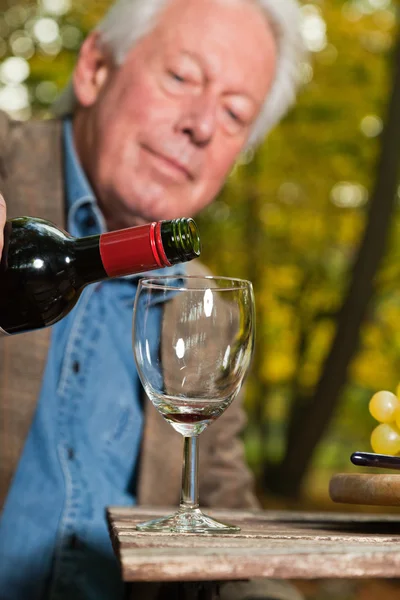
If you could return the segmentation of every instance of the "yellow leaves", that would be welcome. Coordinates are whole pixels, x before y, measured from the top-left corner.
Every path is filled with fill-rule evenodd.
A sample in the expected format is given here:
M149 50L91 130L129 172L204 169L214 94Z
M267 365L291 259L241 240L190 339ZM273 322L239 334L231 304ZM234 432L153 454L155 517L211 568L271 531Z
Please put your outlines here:
M327 231L327 224L325 215L321 212L317 211L303 211L302 218L296 219L292 219L290 223L290 227L291 241L293 248L300 251L311 242L314 244L320 245L325 240Z
M360 352L352 363L350 370L351 376L358 385L368 388L375 389L383 389L392 388L393 382L397 380L395 365L390 355L382 353L379 347L374 349L365 349Z
M293 376L295 368L295 362L292 357L285 353L279 353L273 352L270 354L266 354L262 364L262 369L260 375L262 379L265 379L274 384L284 383Z
M271 231L275 235L279 234L279 231L286 232L287 226L287 218L284 212L278 205L270 203L265 204L260 212L260 216L261 220Z
M256 375L251 368L248 378L246 378L244 403L246 410L250 413L258 406L260 401L259 394L259 385L256 379Z
M269 422L276 423L280 423L284 422L287 416L288 410L288 398L286 394L282 391L277 391L270 394L269 395L265 402L264 413L265 417Z
M327 320L323 320L313 330L303 365L299 369L298 381L301 388L311 390L316 384L319 378L322 364L329 349L332 338L334 334L335 327L335 323Z
M400 325L400 306L396 304L389 303L385 303L384 307L382 307L382 310L379 310L379 320L380 324L388 328L389 331L394 332L399 331Z
M379 348L382 343L382 329L374 323L367 323L363 329L362 338L364 345L370 348Z
M79 0L73 0L73 9L72 14L80 23L81 27L86 31L88 31L95 27L113 3L112 0L87 0L83 3Z
M318 365L323 360L330 346L335 330L335 323L331 321L325 320L319 323L317 327L315 327L313 333L308 354L310 360L315 361Z
M271 291L272 288L278 292L278 293L291 292L297 289L300 283L302 276L302 271L296 264L283 264L279 265L267 265L263 274L263 280L262 285L266 292Z
M299 379L298 379L300 387L307 389L313 388L317 382L320 370L318 364L314 362L307 362L301 370L299 375Z
M342 295L338 289L334 285L327 287L318 282L317 282L307 290L307 297L303 298L304 309L303 310L303 320L306 316L311 320L314 314L320 312L332 314L333 317L338 308L339 308Z
M342 244L350 246L358 242L362 234L364 227L364 218L360 215L359 211L346 211L345 215L343 215L343 218L339 220L338 225L338 236Z

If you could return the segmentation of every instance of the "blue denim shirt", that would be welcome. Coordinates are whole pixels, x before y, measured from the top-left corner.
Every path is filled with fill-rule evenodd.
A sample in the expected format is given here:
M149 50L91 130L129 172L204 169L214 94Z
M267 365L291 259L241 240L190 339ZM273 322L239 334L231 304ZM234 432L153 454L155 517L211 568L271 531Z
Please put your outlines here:
M135 503L135 470L142 434L141 390L133 357L131 336L133 302L137 287L137 276L111 280L87 286L74 310L52 328L51 343L36 413L0 520L0 600L117 600L123 598L123 589L116 560L111 546L105 516L105 507L111 505L131 505ZM64 125L65 174L69 232L80 237L105 231L104 220L77 157L73 143L71 122L67 120ZM180 266L168 269L168 274L184 272ZM163 274L162 269L152 274Z

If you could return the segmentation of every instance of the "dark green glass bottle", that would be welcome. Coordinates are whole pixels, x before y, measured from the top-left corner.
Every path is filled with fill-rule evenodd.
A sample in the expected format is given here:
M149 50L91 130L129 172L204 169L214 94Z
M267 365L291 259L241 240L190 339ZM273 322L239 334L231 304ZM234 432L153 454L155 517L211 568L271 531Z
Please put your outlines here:
M0 336L20 333L52 325L67 315L76 303L84 287L91 283L114 277L134 274L165 267L190 260L200 255L200 241L196 224L189 218L158 222L83 238L75 238L48 221L29 217L22 217L7 221L4 232L4 246L0 267Z

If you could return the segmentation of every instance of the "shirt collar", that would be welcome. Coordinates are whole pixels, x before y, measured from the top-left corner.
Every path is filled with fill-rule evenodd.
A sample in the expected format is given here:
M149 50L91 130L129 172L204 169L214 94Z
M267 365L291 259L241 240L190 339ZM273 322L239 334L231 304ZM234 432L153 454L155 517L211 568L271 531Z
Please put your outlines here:
M66 118L63 123L64 155L64 161L66 192L67 207L68 229L71 234L78 237L89 235L102 233L107 230L104 218L99 207L94 193L85 174L78 157L74 143L72 121L70 118Z

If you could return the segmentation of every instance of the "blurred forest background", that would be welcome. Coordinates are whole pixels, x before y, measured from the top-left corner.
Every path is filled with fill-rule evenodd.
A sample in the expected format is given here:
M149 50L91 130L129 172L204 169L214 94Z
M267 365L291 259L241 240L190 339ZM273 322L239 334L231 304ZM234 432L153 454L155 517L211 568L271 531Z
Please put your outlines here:
M302 28L310 59L299 68L302 86L297 105L257 152L243 154L218 200L198 218L203 241L203 261L220 275L239 276L253 280L257 305L257 345L251 373L247 381L246 403L249 422L245 432L247 458L257 477L259 493L269 503L335 509L328 497L328 480L335 471L353 471L348 458L352 450L370 450L369 437L376 424L368 412L368 402L377 389L395 390L400 378L400 192L398 172L400 153L400 59L398 39L400 5L393 0L318 0L302 3ZM0 0L0 108L17 119L50 118L50 105L67 82L83 38L107 10L111 0Z

